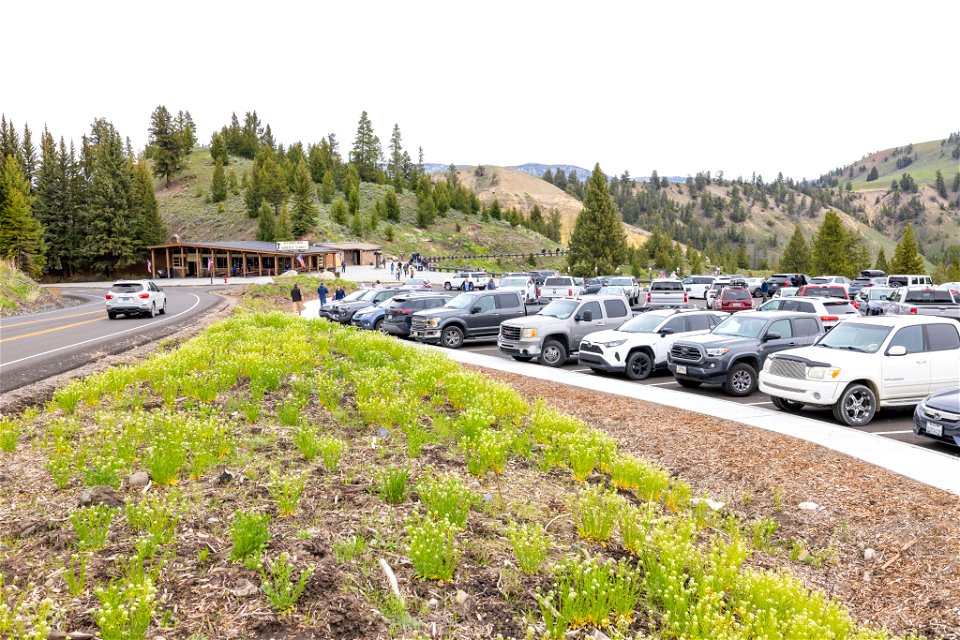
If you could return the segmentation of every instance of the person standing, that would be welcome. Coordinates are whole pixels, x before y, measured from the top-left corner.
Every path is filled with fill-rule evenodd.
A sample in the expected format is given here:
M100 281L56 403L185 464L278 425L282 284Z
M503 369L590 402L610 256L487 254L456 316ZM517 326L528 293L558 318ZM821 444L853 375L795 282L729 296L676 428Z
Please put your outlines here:
M328 288L326 287L324 283L321 283L318 288L317 291L320 302L321 307L327 304L327 296L329 292Z
M496 284L494 279L491 275L487 284L487 289L490 290L495 290L496 288Z
M345 291L341 283L336 290L334 296L334 300L341 300L346 296Z
M295 313L300 314L303 310L302 293L297 284L294 284L290 294L292 303L294 307Z
M394 262L391 261L390 264L389 268L390 270L391 276L394 274L395 266Z
M768 283L765 278L762 282L761 287L762 301L766 303L768 299L769 287Z

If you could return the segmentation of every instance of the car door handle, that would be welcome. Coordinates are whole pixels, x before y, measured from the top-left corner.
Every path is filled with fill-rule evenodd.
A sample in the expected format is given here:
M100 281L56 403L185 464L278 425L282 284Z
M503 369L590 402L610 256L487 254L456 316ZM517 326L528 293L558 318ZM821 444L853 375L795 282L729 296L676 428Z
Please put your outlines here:
M790 342L789 341L788 346L796 346L797 343L795 342Z
M916 363L919 364L926 364L927 362L927 360L917 360Z

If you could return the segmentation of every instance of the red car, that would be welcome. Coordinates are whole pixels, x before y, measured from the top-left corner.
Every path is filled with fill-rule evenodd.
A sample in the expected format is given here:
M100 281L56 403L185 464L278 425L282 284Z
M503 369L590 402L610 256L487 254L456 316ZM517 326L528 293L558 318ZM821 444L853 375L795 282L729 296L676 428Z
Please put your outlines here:
M744 310L751 310L753 307L753 300L748 288L744 287L727 287L721 290L719 298L714 307L715 310L732 313Z

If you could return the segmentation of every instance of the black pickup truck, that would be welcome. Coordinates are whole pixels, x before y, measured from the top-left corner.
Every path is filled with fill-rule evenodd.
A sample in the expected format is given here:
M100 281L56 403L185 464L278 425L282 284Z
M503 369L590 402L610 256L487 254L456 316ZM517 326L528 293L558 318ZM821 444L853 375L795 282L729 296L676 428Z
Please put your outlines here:
M410 337L420 342L441 345L448 348L460 348L466 339L484 337L496 337L500 330L500 325L502 321L536 313L543 307L539 305L525 305L522 294L514 290L505 291L488 291L466 292L457 296L441 307L417 312L412 315Z

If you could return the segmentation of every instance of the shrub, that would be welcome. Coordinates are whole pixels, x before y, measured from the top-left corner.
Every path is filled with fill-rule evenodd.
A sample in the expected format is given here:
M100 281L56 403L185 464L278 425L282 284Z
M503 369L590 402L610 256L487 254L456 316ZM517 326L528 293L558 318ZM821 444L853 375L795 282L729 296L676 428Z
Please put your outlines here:
M261 578L261 587L272 607L280 613L285 613L292 611L297 601L302 594L307 582L315 571L315 565L310 565L301 571L297 582L293 582L294 565L288 562L289 555L285 552L268 565L268 571L260 570Z
M109 527L116 514L116 510L103 504L77 509L68 517L76 533L78 540L78 547L80 551L97 550L105 547L109 536Z
M233 542L231 553L231 559L235 561L254 559L258 559L270 538L268 523L270 519L269 515L257 513L252 511L239 511L235 515L231 530L231 538Z
M428 517L414 516L406 525L409 541L409 555L417 576L422 580L451 581L460 555L455 539L457 527L446 519L438 520Z
M512 523L507 532L520 568L524 573L534 574L539 571L548 553L551 541L550 537L538 523L531 523L523 525Z
M466 486L457 476L447 475L436 478L426 478L417 484L417 492L428 514L437 520L446 519L459 528L464 528L471 507L477 500L477 495Z
M404 501L407 491L407 483L409 476L409 469L402 467L388 466L379 473L376 480L377 492L385 501L391 504L398 504Z

